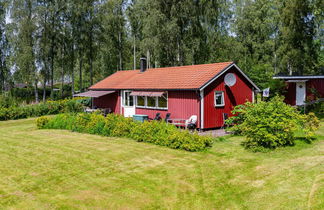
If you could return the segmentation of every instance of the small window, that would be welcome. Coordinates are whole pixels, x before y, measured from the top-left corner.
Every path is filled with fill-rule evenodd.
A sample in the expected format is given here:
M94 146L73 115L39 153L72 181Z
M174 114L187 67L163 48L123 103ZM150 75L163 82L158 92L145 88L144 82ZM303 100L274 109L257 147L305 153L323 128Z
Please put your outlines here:
M222 91L215 91L215 106L218 107L223 106L225 105L224 98L224 92Z
M164 94L160 97L158 97L158 108L167 108L167 96L168 95Z
M147 107L156 107L156 97L147 97Z
M137 96L137 106L142 107L146 106L145 105L145 96Z

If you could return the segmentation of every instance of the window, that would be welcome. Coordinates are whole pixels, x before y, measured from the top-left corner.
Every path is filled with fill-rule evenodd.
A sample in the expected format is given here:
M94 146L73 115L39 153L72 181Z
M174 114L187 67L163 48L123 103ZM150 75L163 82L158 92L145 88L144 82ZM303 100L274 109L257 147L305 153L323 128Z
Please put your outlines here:
M167 94L163 94L162 97L157 97L158 99L158 107L161 108L167 108Z
M156 98L158 97L147 97L147 107L152 107L152 108L156 107Z
M136 105L136 107L143 108L163 109L167 109L168 107L168 97L167 93L164 93L161 97L157 97L143 96L137 96Z
M137 96L137 106L140 107L145 107L145 99L146 101L145 96Z
M216 107L224 106L225 105L224 98L224 92L222 91L215 91L215 99L214 97L215 102L214 102Z
M133 96L130 96L131 92L129 91L125 91L124 94L123 101L123 105L126 106L132 106L134 105L134 101Z

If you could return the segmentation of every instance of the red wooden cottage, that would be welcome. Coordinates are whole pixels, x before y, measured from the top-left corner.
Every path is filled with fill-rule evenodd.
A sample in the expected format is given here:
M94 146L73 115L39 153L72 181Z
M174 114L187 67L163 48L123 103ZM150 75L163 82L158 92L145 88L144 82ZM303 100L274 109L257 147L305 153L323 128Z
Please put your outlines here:
M223 124L223 114L226 113L230 115L234 106L250 101L254 101L254 91L259 90L257 86L232 62L162 68L146 69L146 60L141 58L141 70L132 70L118 71L89 88L89 92L81 94L84 96L94 97L94 105L99 108L110 108L112 112L121 114L127 117L133 116L135 114L142 114L147 115L151 118L155 117L156 113L161 113L161 117L164 119L167 113L171 113L171 119L187 119L194 115L198 116L197 128L202 129L221 127Z
M285 81L286 85L285 101L287 104L301 106L299 105L304 105L306 101L312 101L317 99L324 98L324 75L319 75L317 76L276 76L272 78L277 79L281 79Z

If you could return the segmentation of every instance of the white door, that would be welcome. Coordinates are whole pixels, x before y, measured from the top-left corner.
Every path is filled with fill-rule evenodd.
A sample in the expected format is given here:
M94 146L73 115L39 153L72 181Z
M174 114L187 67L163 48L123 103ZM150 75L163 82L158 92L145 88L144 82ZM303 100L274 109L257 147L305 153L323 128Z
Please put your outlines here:
M304 105L304 103L306 99L306 86L305 82L297 82L296 85L296 105Z
M131 91L123 91L123 98L122 102L123 100L124 116L127 117L133 117L134 114L135 116L135 109L134 96L131 96Z

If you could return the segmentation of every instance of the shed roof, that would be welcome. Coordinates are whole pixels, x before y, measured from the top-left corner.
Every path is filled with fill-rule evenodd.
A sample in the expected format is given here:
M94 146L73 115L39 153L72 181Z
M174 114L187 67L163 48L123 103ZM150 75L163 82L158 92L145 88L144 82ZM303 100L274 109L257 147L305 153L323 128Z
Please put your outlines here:
M224 62L222 63L204 64L198 65L180 66L176 67L154 68L148 69L144 72L140 72L139 70L131 70L119 71L111 75L99 82L89 88L93 90L113 90L120 89L143 90L179 90L181 89L186 90L191 90L198 89L202 88L205 84L212 80L218 75L232 66L237 66L232 62Z
M294 80L303 79L324 79L324 75L311 75L307 76L274 76L273 79L282 79L287 80L290 79L288 80L296 79Z

